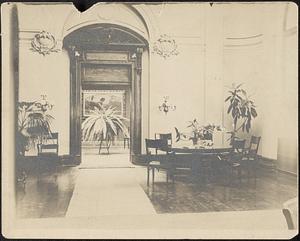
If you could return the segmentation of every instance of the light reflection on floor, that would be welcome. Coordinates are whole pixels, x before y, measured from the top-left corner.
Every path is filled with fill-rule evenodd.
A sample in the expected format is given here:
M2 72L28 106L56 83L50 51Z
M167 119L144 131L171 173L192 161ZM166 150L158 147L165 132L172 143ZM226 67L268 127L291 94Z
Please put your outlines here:
M156 173L155 184L147 187L146 182L146 169L143 167L137 167L129 162L129 155L125 153L120 154L102 155L84 155L83 161L81 165L77 167L61 167L57 169L51 169L42 173L33 173L28 176L25 191L25 193L20 185L17 189L17 211L18 217L25 218L65 217L75 186L77 177L80 171L84 171L86 175L95 171L100 174L106 169L113 173L117 173L116 177L129 172L134 173L135 179L140 188L144 190L145 197L148 197L157 213L189 213L219 211L230 211L276 209L280 209L284 201L297 196L297 182L296 177L291 177L284 174L280 174L276 177L274 173L261 170L255 187L252 179L248 184L247 180L243 180L242 186L233 185L227 186L218 181L205 183L197 182L194 183L184 179L177 178L174 185L167 185L164 171ZM120 187L115 179L113 189ZM119 178L124 182L124 178Z

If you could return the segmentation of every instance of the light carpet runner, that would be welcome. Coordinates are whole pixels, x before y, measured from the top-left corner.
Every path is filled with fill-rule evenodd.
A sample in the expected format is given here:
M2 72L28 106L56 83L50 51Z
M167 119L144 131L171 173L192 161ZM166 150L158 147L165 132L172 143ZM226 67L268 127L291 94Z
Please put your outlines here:
M81 169L78 176L73 194L65 217L87 217L109 215L141 215L156 214L156 213L150 201L138 183L137 178L137 168L108 168L104 169Z

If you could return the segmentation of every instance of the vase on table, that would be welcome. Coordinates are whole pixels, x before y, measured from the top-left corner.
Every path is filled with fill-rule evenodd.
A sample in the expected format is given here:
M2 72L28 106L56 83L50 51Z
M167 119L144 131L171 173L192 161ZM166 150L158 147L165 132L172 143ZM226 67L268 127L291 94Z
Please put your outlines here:
M193 138L189 138L191 139L194 146L196 146L198 143L198 138L196 137L191 137Z

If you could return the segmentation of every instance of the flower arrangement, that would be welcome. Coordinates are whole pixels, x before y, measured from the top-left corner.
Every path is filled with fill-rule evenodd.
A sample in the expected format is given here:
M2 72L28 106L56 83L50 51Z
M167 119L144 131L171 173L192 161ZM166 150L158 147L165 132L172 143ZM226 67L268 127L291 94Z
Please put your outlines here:
M175 126L176 136L176 142L177 142L181 139L192 140L193 142L193 144L197 144L198 140L211 140L211 142L213 138L213 134L215 130L220 131L224 130L223 129L220 125L216 125L211 123L204 125L200 125L198 121L195 118L193 121L189 121L190 124L186 127L191 129L192 130L188 133L180 133L176 127Z

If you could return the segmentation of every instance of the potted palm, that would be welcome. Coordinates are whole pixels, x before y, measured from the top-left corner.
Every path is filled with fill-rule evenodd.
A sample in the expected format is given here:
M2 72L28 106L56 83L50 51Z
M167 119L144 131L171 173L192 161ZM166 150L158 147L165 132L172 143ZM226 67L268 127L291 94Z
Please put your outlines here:
M233 84L229 91L229 95L225 100L225 102L229 102L229 105L226 113L231 115L233 120L233 130L234 131L228 132L232 134L230 138L231 142L236 138L236 134L239 130L246 131L248 134L251 127L251 123L253 119L257 117L256 105L255 105L253 100L251 100L246 91L242 88L242 84L238 84L238 85Z
M88 141L100 141L99 154L100 154L101 145L103 141L106 141L106 145L108 152L114 137L121 133L126 137L130 136L129 135L127 127L125 123L128 119L119 114L115 109L116 108L109 106L111 107L100 109L96 107L92 111L91 109L91 113L82 123L82 136L83 140Z

